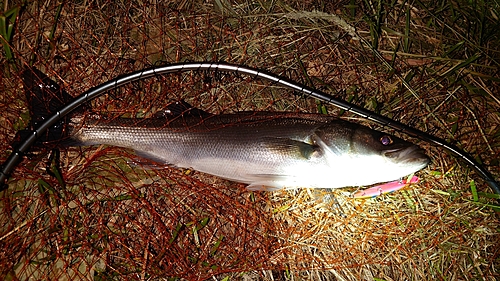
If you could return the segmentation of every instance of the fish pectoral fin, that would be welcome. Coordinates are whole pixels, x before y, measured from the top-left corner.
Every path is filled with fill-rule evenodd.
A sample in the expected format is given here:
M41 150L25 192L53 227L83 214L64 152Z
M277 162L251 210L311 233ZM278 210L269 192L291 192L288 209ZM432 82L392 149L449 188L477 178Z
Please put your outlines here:
M301 158L310 159L315 153L319 152L319 147L308 143L296 140L285 138L265 138L263 142L267 148L273 152L284 155L291 156L297 158Z
M321 151L327 154L332 154L338 156L340 156L344 154L344 153L340 148L333 144L329 145L324 142L319 136L315 135L313 135L312 138L313 142L316 144L318 152L319 151Z

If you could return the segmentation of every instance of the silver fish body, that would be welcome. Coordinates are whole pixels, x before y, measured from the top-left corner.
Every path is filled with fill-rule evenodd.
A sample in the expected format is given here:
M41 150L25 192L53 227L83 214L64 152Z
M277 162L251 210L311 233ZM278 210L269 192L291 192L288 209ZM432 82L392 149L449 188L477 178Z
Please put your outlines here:
M71 138L79 145L92 145L103 144L133 149L139 155L161 163L192 169L234 181L249 184L248 188L266 190L301 187L312 188L335 188L366 185L398 179L421 169L429 163L429 159L419 147L398 138L352 123L324 115L268 112L243 112L245 113L203 116L197 115L180 115L173 118L131 119L124 118L104 122L98 119L73 117Z

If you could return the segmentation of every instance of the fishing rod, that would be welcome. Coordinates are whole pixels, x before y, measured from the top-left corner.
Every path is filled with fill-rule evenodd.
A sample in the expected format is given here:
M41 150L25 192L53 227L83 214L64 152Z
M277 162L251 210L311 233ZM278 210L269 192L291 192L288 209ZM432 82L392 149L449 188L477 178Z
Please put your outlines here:
M272 82L294 90L307 96L316 98L339 108L353 113L384 126L436 145L459 157L475 170L496 193L500 195L500 185L489 172L473 159L469 154L439 138L417 129L408 126L404 124L342 100L337 99L331 95L293 81L289 79L266 71L240 65L225 63L201 62L188 62L184 63L176 63L158 67L154 67L130 73L116 78L86 91L48 118L32 131L30 135L16 147L1 167L0 176L0 191L7 188L6 182L9 176L38 138L67 115L83 104L104 94L109 90L115 89L123 85L139 80L172 73L179 73L191 71L217 71L230 72L247 75Z

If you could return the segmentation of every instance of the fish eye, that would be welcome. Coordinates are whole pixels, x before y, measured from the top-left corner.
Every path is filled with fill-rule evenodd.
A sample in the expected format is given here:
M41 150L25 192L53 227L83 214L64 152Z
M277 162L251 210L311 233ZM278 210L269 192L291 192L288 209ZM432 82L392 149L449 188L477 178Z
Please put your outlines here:
M385 146L389 145L393 143L393 141L391 137L387 135L385 135L380 138L380 142Z

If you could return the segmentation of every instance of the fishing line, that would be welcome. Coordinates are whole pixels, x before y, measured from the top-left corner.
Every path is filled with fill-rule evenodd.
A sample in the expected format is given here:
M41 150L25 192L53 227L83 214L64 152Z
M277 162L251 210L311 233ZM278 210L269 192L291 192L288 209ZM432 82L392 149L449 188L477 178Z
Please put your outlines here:
M115 89L125 84L140 80L171 73L179 73L191 71L223 71L248 75L253 77L270 81L302 93L307 96L316 98L333 105L343 110L351 112L371 121L436 145L458 156L476 171L497 194L500 194L500 186L489 172L473 159L469 154L439 138L417 129L408 126L404 124L342 100L337 99L333 96L312 88L293 81L289 79L266 71L240 65L224 63L198 62L188 62L184 63L179 63L145 69L118 77L100 85L90 89L80 95L74 100L55 113L37 128L33 130L29 136L15 148L9 157L2 166L0 173L0 191L7 188L6 181L11 173L20 162L25 154L41 135L42 135L64 117L83 104L104 94L109 90Z

